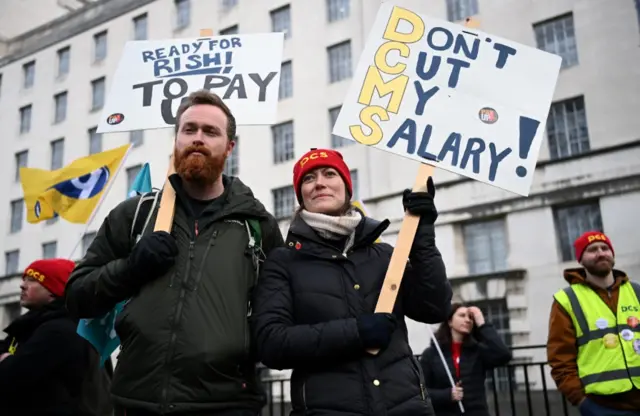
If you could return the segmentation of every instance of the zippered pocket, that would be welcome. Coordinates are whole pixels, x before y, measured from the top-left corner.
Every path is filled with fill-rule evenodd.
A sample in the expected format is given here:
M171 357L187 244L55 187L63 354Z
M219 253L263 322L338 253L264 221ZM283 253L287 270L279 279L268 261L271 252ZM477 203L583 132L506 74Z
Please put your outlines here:
M411 357L410 359L412 367L412 368L417 379L418 384L420 391L421 399L426 402L426 398L425 387L423 381L421 369L419 364L415 358L416 357Z

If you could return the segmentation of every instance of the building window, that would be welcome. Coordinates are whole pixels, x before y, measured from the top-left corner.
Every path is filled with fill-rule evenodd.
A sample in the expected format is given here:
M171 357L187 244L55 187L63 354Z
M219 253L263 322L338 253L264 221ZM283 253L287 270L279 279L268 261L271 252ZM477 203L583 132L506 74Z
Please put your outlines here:
M91 81L92 93L92 104L91 111L101 110L104 104L105 84L105 77L101 77L101 78Z
M590 150L589 136L584 99L585 98L581 96L552 104L547 122L547 132L549 147L550 159L558 159L578 155Z
M554 207L554 219L557 238L560 248L562 259L564 262L575 260L575 254L573 248L574 241L583 233L587 231L599 231L604 232L599 201L595 201L577 205L558 207Z
M239 143L237 135L234 140L235 144L230 155L227 159L225 164L223 173L227 176L237 176L239 171Z
M350 41L345 41L327 48L329 64L329 75L330 83L338 82L352 77L351 49L351 45Z
M58 214L54 212L54 217L47 219L45 222L46 225L52 225L58 222L59 218L59 216Z
M294 158L294 139L293 122L286 122L284 123L272 126L273 148L273 160L274 164L285 162Z
M94 35L94 62L99 62L105 59L107 55L107 30L101 32Z
M578 54L574 28L573 15L570 13L565 15L549 20L535 24L533 27L536 39L537 47L542 50L558 55L562 57L562 68L567 68L578 64Z
M222 4L222 7L224 11L227 11L233 8L238 5L238 0L221 0Z
M331 134L331 148L338 148L350 145L355 143L354 141L346 139L336 135ZM338 106L331 109L329 109L329 128L330 132L332 132L342 106Z
M238 34L239 32L239 27L238 25L234 25L220 31L219 34L222 35L231 35Z
M27 133L30 131L32 111L32 105L31 104L24 106L19 109L20 115L20 133L23 134Z
M59 123L63 122L66 118L67 108L67 96L68 98L67 91L56 94L54 97L55 108L54 123Z
M356 169L350 171L351 178L352 184L353 195L352 196L352 200L359 200L359 183L358 170Z
M42 244L42 258L45 259L49 259L56 258L57 256L57 242L53 241L54 242L50 242Z
M136 130L130 132L130 142L134 148L137 147L141 146L144 142L144 130Z
M0 98L2 94L2 82L3 78L1 72L0 75Z
M51 150L51 170L59 169L63 167L64 155L64 139L63 138L52 141L50 144Z
M500 299L483 300L474 302L474 305L478 307L482 312L486 321L492 324L506 346L512 347L512 339L510 327L510 316L507 304L506 299L502 298ZM486 388L493 389L494 378L497 391L508 391L514 388L516 384L511 382L511 380L516 380L514 367L500 367L488 372L488 376L485 382Z
M27 89L31 88L34 84L35 80L35 61L31 61L24 64L23 67L23 89Z
M147 36L148 18L146 13L138 16L133 19L134 33L134 40L146 40Z
M82 248L81 246L82 252L82 256L86 255L88 249L91 244L95 238L96 234L96 232L90 232L85 234L84 234L82 238Z
M26 167L28 163L28 150L24 150L15 154L15 181L18 182L20 178L20 168L22 167Z
M500 271L507 269L507 240L506 236L505 223L503 219L478 222L464 224L462 228L468 268L469 275L484 274Z
M447 0L447 14L448 20L454 22L463 20L469 17L474 16L478 14L478 0Z
M102 152L102 134L97 132L97 126L88 130L89 138L89 154L94 154Z
M272 32L284 32L284 38L286 39L291 37L291 24L290 7L291 6L287 5L275 10L270 12L272 25Z
M327 14L327 21L332 22L342 20L348 18L350 13L350 0L326 0Z
M11 251L5 252L5 275L10 275L15 274L19 272L19 260L20 250L13 250Z
M281 68L280 80L279 89L279 100L287 98L292 97L293 93L292 67L292 61L282 63Z
M294 214L296 203L296 198L293 186L287 186L271 190L274 203L274 217L279 220L292 216Z
M142 165L136 165L126 169L127 181L127 186L126 190L127 196L128 197L135 180L142 168Z
M58 69L57 78L61 78L65 76L69 73L70 63L70 47L65 47L57 50L58 64Z
M176 29L181 29L185 28L189 25L190 21L190 0L175 0L176 14Z
M5 312L5 316L6 318L5 323L11 323L22 315L22 308L20 302L11 302L13 303L5 304L4 306Z
M11 201L10 205L11 207L11 217L10 232L15 233L19 232L22 228L23 219L24 203L23 199L19 199L17 200Z

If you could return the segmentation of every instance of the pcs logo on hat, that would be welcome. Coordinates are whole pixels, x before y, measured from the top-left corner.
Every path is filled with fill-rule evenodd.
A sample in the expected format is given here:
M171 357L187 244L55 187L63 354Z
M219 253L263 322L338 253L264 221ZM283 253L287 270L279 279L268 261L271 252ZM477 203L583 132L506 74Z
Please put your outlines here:
M28 268L25 273L25 275L34 279L40 282L44 281L46 277L45 275L31 268Z
M601 241L605 242L607 241L607 237L603 234L593 234L595 235L590 235L587 237L588 243L591 243L595 241Z
M321 152L316 152L312 153L307 156L303 157L300 161L300 167L302 167L310 160L314 160L320 158L327 158L329 157L327 153L323 151L319 151Z

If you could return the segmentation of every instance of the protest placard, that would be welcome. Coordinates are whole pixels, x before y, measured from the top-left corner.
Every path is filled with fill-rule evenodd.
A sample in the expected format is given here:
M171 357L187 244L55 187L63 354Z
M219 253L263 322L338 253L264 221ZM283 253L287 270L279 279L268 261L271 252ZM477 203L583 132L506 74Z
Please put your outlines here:
M206 89L220 96L233 113L238 125L267 125L276 123L278 91L284 39L284 33L262 33L181 39L130 41L125 46L107 97L97 131L103 133L172 127L175 123L175 116L181 100L195 90Z
M380 8L339 115L333 129L335 135L434 166L525 196L529 193L547 118L561 64L561 57L474 29L422 15L385 1Z

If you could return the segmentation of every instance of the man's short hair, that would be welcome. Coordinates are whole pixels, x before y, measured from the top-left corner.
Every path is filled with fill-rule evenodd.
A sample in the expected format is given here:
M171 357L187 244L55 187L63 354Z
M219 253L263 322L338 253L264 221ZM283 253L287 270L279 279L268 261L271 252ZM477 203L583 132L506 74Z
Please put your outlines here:
M178 109L176 117L175 128L175 133L178 134L180 127L180 121L182 116L187 109L195 105L210 105L221 109L227 117L227 130L226 132L229 140L235 140L236 134L236 123L235 118L230 110L218 95L203 89L191 93L187 98L183 100Z

